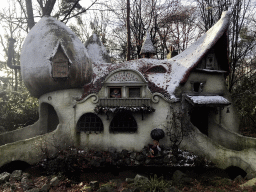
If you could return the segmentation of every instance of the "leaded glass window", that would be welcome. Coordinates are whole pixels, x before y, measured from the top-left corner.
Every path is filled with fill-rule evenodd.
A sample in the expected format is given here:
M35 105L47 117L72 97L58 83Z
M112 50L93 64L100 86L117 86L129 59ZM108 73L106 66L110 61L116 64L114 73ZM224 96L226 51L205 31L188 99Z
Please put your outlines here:
M110 127L110 133L133 133L137 131L137 125L136 121L130 112L121 112L117 114L116 114L111 122Z
M81 132L82 131L90 133L96 132L102 132L103 130L103 124L101 120L96 114L90 113L86 113L80 118L77 124L77 131Z

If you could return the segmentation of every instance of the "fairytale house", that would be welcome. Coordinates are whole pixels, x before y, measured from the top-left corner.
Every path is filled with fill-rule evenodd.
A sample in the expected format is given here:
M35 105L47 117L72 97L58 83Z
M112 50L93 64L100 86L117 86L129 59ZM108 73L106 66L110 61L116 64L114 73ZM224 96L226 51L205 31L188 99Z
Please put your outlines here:
M171 59L161 60L146 58L114 64L108 63L105 59L95 57L95 52L99 53L99 57L104 51L94 50L99 44L96 36L92 36L91 43L87 41L86 48L71 30L62 23L50 17L44 17L32 28L23 45L21 57L21 66L24 83L32 95L39 98L39 121L33 125L15 131L0 135L0 151L1 155L0 166L11 161L18 160L34 163L40 159L39 145L50 143L48 147L52 154L57 149L51 146L63 147L73 145L84 148L107 150L110 148L134 150L139 150L152 141L150 135L151 130L155 128L162 128L167 135L160 142L165 145L171 145L173 141L168 135L170 133L178 138L181 148L206 156L221 168L236 166L241 168L249 174L253 174L256 170L255 159L256 140L238 134L238 128L239 124L233 104L225 83L225 78L229 73L227 31L229 23L230 13L225 11L220 20L188 49ZM179 122L173 119L179 117Z

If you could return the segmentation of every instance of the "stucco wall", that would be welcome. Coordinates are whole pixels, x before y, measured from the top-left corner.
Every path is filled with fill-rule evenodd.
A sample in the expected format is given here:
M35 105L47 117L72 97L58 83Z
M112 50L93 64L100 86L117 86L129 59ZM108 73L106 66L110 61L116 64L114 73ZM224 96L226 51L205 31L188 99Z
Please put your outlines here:
M133 112L133 116L137 123L137 128L138 126L137 132L133 133L110 133L109 129L111 121L114 117L114 113L110 115L108 121L106 115L98 115L102 121L104 126L104 132L96 134L95 132L90 134L82 132L80 134L76 134L76 140L78 145L83 147L103 149L107 150L112 147L113 147L119 150L126 149L135 150L140 150L146 145L153 142L150 136L151 130L155 128L162 128L166 132L165 128L166 126L166 120L167 116L170 111L170 103L161 98L157 104L152 104L152 107L155 108L155 112L148 114L144 114L144 120L142 120L142 116L140 112L134 113ZM76 118L75 122L77 122L82 115L86 113L95 113L94 110L97 104L93 104L92 101L95 98L91 98L80 104L77 104L76 111ZM169 140L166 134L166 137L161 140L161 144L168 144ZM178 107L177 104L173 104L174 107Z
M0 146L5 144L10 143L17 141L26 139L34 137L38 135L44 134L45 133L43 129L42 131L40 128L40 121L38 121L34 124L29 126L16 130L8 132L1 134L0 135Z
M9 144L0 146L0 167L10 162L19 160L20 161L24 161L30 164L33 164L38 162L44 158L46 158L44 151L47 150L51 156L53 154L59 151L60 147L64 148L68 146L66 143L66 135L61 131L63 128L60 124L57 129L53 132L38 136L32 138L14 142Z
M239 167L245 171L251 177L255 177L255 172L256 168L255 163L256 156L256 152L255 148L244 149L244 150L239 151L228 149L222 146L217 142L219 141L214 141L214 140L201 133L196 127L193 127L193 134L191 134L187 137L184 137L180 147L196 154L201 155L206 158L211 160L212 162L216 164L216 166L220 168L225 169L231 166L234 166Z
M228 92L223 73L215 73L192 72L186 83L180 88L183 93L193 94L194 92L192 91L191 84L192 81L197 82L205 82L204 86L203 87L203 91L199 94L207 94L220 95L227 99L231 102L231 105L225 107L221 110L214 116L214 114L211 115L211 118L214 118L215 120L221 122L221 125L225 127L227 129L234 132L238 132L239 128L239 120L236 109L232 101L232 99L230 93ZM229 113L227 113L227 108L229 108ZM219 117L221 117L220 121L219 121ZM221 114L219 114L220 111Z
M98 105L94 101L96 97L90 97L82 102L77 102L73 99L82 96L82 90L78 89L70 89L68 90L58 91L50 93L43 95L40 99L40 103L47 103L53 106L57 113L59 118L60 124L62 125L62 129L59 131L68 135L68 141L71 143L81 147L95 148L106 149L113 147L119 150L123 149L140 150L146 145L153 142L150 136L151 130L158 127L159 128L165 129L167 116L170 111L170 104L175 108L179 107L179 103L171 104L162 98L157 96L156 97L160 98L158 103L152 103L152 107L155 108L155 112L148 114L144 114L144 119L143 121L141 113L133 113L133 117L134 117L137 123L138 129L136 133L110 133L109 130L110 123L114 116L114 114L110 115L108 121L106 115L98 115L102 121L104 126L104 131L98 134L94 133L89 134L83 132L77 133L76 127L77 123L81 116L87 113L95 113L94 108ZM159 142L163 144L168 144L169 140L167 136ZM58 139L58 134L54 136Z

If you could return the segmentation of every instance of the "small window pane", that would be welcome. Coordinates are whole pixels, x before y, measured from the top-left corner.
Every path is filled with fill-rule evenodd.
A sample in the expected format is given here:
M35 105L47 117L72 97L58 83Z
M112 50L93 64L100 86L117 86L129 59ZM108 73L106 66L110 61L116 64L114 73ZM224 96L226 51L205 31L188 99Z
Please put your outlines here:
M121 88L110 88L110 98L121 98Z
M129 97L131 98L140 97L140 88L129 88Z

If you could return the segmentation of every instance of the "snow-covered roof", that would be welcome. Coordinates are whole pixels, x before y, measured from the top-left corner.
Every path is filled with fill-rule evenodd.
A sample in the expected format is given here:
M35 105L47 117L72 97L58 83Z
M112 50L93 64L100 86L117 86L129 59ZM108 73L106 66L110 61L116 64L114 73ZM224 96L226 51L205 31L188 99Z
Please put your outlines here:
M151 40L150 35L147 31L146 36L146 37L143 43L140 54L151 53L155 54L156 52L156 50Z
M85 46L87 49L88 55L90 59L91 59L93 63L110 63L111 61L110 56L109 56L105 47L100 40L97 34L92 34L92 36L86 41Z
M148 82L148 86L152 93L157 92L163 94L166 98L171 99L176 99L175 94L175 90L181 83L185 81L190 72L198 63L204 56L215 44L224 34L227 29L229 24L229 20L231 15L230 12L224 12L220 20L204 35L196 42L189 47L188 49L176 56L170 59L163 60L151 59L142 59L134 60L116 64L96 63L93 64L93 81L89 84L85 86L85 95L92 93L97 93L102 86L105 79L110 72L119 69L131 69L139 71L145 78ZM166 72L158 72L160 73L149 72L151 68L156 67L160 65L162 69L166 69Z
M227 30L229 25L229 21L231 16L231 12L227 11L226 11L224 12L223 12L221 17L219 21L211 28L201 37L194 43L188 48L178 55L170 59L171 60L176 63L180 65L180 70L184 70L183 77L181 80L181 83L187 82L186 81L191 71L200 61L206 54L217 42L223 35ZM227 53L227 49L225 46L226 51Z
M27 36L23 44L21 55L21 69L22 77L26 86L32 95L39 98L43 94L53 91L62 89L75 88L81 87L85 84L91 81L92 67L86 49L83 44L75 34L63 23L49 16L45 16L33 27ZM59 46L60 46L69 60L70 65L68 78L64 81L58 81L52 78L52 68L51 57L55 55Z
M187 97L193 104L200 105L230 105L231 103L225 98L221 96L192 96L187 95Z

